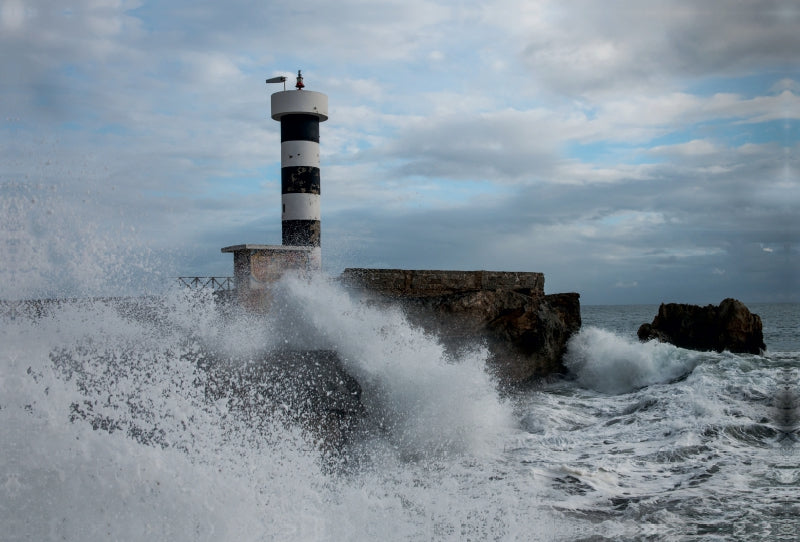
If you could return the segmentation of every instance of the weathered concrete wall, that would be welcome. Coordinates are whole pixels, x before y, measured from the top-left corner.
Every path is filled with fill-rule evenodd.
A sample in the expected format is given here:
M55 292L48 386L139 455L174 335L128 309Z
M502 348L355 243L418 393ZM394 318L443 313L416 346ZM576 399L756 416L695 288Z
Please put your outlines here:
M318 268L318 263L314 261L315 255L314 247L302 247L278 245L260 245L245 244L226 247L220 250L224 253L229 252L234 254L234 273L235 295L239 305L254 312L265 312L269 306L270 294L270 287L287 271L293 271L306 273Z
M535 272L462 271L348 268L344 270L341 279L345 285L359 287L384 295L399 297L427 297L484 290L513 290L533 296L544 295L544 274Z

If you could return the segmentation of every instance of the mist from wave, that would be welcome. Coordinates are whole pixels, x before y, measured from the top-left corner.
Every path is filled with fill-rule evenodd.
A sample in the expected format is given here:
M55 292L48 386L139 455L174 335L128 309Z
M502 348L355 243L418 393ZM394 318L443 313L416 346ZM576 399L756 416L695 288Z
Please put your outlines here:
M570 339L564 361L566 367L575 374L579 383L584 387L611 394L627 393L649 385L668 382L690 373L703 357L702 353L681 349L669 344L653 341L643 344L638 341L622 337L612 332L596 327L585 327Z
M796 459L798 412L797 306L760 309L769 351L763 356L695 352L634 340L635 326L651 318L656 309L603 307L571 341L567 357L569 376L522 390L500 390L485 369L486 351L478 346L453 355L435 337L409 324L401 311L364 302L321 276L309 282L287 277L274 292L272 311L266 319L221 312L209 292L171 291L157 298L91 299L87 296L132 288L122 269L130 260L160 271L163 262L152 263L140 245L124 248L126 237L110 241L87 228L84 245L63 245L58 234L75 226L67 210L51 205L30 214L28 196L8 201L22 265L4 276L2 298L11 299L82 294L84 299L46 303L34 312L4 311L0 318L0 514L4 539L147 540L544 540L668 538L694 537L786 539L800 513L795 496L800 480ZM235 393L210 393L209 362L258 364L267 350L284 348L335 350L349 373L359 379L368 416L363 430L342 455L332 458L314 433L277 407L266 414L245 410ZM74 251L94 258L92 265L61 265Z
M363 304L324 280L310 283L288 279L276 291L274 316L265 320L245 316L220 316L210 298L175 292L163 300L120 303L114 300L77 301L52 304L43 315L7 318L0 332L3 362L0 366L1 491L7 506L0 510L8 539L61 538L70 540L143 539L198 540L323 540L345 538L415 539L441 533L440 539L456 539L465 533L482 539L496 533L532 532L524 523L526 504L491 486L506 435L516 431L511 406L501 398L484 366L485 351L470 351L456 359L447 354L436 339L409 325L401 313ZM238 363L270 348L308 346L337 349L348 368L362 380L363 398L371 414L371 429L351 452L359 455L356 470L331 472L324 449L313 434L276 412L256 420L237 411L234 396L211 399L207 393L208 376L199 363L209 351L226 352ZM533 510L534 517L549 518L546 510ZM526 495L536 495L535 486L524 488Z

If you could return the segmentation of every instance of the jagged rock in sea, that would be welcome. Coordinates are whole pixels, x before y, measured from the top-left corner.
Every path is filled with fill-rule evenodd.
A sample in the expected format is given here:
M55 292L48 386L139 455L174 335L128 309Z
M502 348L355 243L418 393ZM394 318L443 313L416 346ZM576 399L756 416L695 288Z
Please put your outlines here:
M581 328L579 293L544 295L544 276L540 273L468 271L399 270L395 269L345 269L340 280L346 285L372 295L376 301L387 304L400 303L411 322L437 334L447 347L456 350L483 340L490 352L489 364L501 382L507 385L520 385L539 377L566 372L562 359L568 339Z
M736 299L727 298L717 306L712 305L702 306L672 303L660 305L658 313L650 324L643 323L636 334L642 342L654 339L683 348L702 351L709 351L760 354L766 347L763 341L762 323L759 315L751 313L745 305Z

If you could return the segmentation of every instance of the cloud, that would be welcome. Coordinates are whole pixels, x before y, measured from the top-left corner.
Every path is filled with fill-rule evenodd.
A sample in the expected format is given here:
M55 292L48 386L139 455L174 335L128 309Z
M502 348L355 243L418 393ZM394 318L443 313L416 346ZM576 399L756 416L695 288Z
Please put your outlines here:
M588 97L614 93L653 91L674 86L675 78L706 77L713 74L728 76L762 70L780 70L796 64L792 53L800 44L800 37L796 31L800 15L796 6L791 0L740 3L735 6L679 1L654 4L631 1L615 2L613 9L589 0L550 6L551 24L531 23L522 56L534 76L547 88L554 92Z
M21 0L7 0L0 8L0 24L5 32L14 33L22 29L26 20L25 6Z
M9 1L0 8L0 69L3 180L34 194L42 189L63 230L56 233L34 221L30 239L49 247L81 247L81 239L114 232L142 243L168 267L181 273L228 274L231 263L218 247L243 242L279 242L279 125L270 119L268 77L303 69L309 88L329 93L331 117L321 128L324 255L328 269L374 263L393 266L541 270L548 274L548 291L580 290L588 302L652 302L664 297L721 297L797 298L800 188L798 177L800 100L797 86L798 12L790 2L739 3L726 9L680 0L656 4L535 1L501 0L491 5L424 0L405 2L215 2L179 0L167 3L79 0L66 9ZM5 205L19 197L10 187L2 195Z
M791 91L796 94L796 93L800 92L800 83L790 78L787 77L780 80L770 87L770 91L776 93L781 93L787 90Z
M691 140L689 142L665 146L658 146L651 148L648 152L658 155L685 156L705 156L718 153L721 149L712 142L705 140Z
M624 288L622 289L637 288L638 286L638 282L636 281L619 281L613 286L616 288Z

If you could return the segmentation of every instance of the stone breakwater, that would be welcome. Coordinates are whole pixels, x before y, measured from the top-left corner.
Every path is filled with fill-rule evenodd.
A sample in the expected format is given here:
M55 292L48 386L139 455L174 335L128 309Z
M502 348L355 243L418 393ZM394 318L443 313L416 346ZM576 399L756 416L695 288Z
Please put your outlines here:
M487 362L503 387L518 386L540 377L566 372L562 359L569 337L581 328L579 295L575 293L544 295L544 275L537 273L369 269L346 269L339 279L343 285L365 296L368 303L399 304L411 322L438 336L445 346L455 352L479 342L487 346L490 354ZM218 351L207 337L194 336L202 348L187 355L206 375L202 380L209 401L226 401L231 411L251 421L254 427L277 415L310 431L334 459L359 430L369 415L361 401L361 385L345 369L337 352L326 350L274 350L250 353L241 359L232 354ZM0 304L0 315L10 318L42 318L63 303L85 303L107 305L133 321L145 322L192 337L192 331L171 320L169 308L161 298L108 298L92 300L47 300ZM73 420L82 419L98 429L114 431L118 425L94 411L91 405L77 405L71 414ZM67 348L52 352L54 364L65 366L77 365L76 350ZM225 318L246 307L236 306L236 297L217 297L218 307ZM157 444L157 435L145 434L134 427L129 429L132 437Z
M540 377L567 372L562 362L568 340L581 327L579 293L544 294L544 274L527 272L415 270L347 268L339 278L343 285L358 290L379 303L400 305L412 323L438 335L446 346L454 351L471 345L478 341L487 345L490 356L488 362L502 384L514 386L523 384Z
M341 280L345 285L357 287L390 297L429 297L483 290L512 290L529 295L544 295L544 274L535 272L460 271L422 270L354 268L348 268L341 274Z

